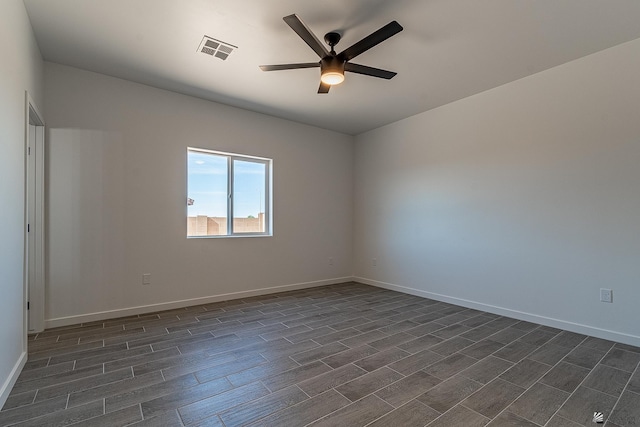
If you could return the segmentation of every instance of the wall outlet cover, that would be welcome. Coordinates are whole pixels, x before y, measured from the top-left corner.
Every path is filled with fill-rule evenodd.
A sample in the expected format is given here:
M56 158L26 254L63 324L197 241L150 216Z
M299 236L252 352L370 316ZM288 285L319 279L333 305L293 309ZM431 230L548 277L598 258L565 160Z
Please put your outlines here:
M600 288L600 300L601 302L612 303L613 301L613 293L611 289L604 288Z

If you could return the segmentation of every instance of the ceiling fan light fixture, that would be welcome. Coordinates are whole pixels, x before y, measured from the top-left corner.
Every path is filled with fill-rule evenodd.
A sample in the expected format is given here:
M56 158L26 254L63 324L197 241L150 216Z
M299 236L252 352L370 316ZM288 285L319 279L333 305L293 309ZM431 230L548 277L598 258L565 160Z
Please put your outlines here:
M323 84L330 85L336 85L342 83L344 80L345 63L339 59L334 56L329 56L321 59L321 80Z
M326 84L331 85L336 85L342 83L344 80L344 73L340 70L324 70L321 75L321 81Z
M330 51L325 47L311 31L308 27L295 13L282 18L300 38L321 58L320 62L283 64L277 65L259 65L260 69L264 71L289 70L295 69L320 67L321 81L317 94L327 94L332 86L342 83L345 78L344 71L386 79L392 79L397 73L380 69L352 63L351 60L403 30L403 28L397 21L393 21L377 30L349 47L340 53L336 53L335 48L341 38L341 32L333 31L325 34L324 40L329 45Z

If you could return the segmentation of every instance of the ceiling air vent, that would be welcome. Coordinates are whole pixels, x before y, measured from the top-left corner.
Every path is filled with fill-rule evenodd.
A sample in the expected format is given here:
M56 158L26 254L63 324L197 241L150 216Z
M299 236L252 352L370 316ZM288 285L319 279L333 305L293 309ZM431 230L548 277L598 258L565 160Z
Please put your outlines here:
M225 61L228 57L237 47L228 43L209 37L205 35L202 40L198 49L198 51L208 55L216 57Z

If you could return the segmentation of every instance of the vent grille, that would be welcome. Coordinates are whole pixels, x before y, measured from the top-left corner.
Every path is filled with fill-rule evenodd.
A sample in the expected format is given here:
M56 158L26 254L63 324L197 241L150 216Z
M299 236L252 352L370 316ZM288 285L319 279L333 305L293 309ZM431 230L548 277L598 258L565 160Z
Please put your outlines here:
M226 60L229 56L237 47L228 43L209 37L205 35L202 40L198 49L199 52L218 58L222 60Z

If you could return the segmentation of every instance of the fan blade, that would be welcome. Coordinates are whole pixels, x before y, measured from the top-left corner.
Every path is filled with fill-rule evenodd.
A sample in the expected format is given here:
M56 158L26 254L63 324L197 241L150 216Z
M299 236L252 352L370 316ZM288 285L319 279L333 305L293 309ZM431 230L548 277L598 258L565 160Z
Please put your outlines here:
M403 28L397 21L393 21L363 39L346 49L338 55L338 57L347 61L352 59L371 48L403 30Z
M291 14L293 15L286 16L282 19L310 46L320 58L326 57L329 53L324 45L317 38L300 18L295 14Z
M347 62L345 65L345 71L348 71L360 74L376 77L387 79L393 78L397 73L389 71L357 64Z
M325 94L329 92L331 85L326 84L322 82L321 82L318 90L318 94Z
M259 66L262 71L270 71L287 70L294 69L311 68L320 67L319 61L314 63L295 63L291 64L269 65L263 65Z

